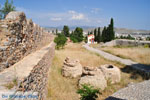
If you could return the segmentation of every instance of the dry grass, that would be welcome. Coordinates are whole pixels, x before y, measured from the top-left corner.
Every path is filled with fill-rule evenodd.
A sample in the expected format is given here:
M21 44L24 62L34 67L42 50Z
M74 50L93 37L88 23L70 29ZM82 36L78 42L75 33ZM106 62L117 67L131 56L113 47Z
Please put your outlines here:
M105 48L101 48L101 50L108 52L114 55L118 56L122 58L130 59L139 63L144 64L150 65L150 48L138 47L120 47L122 48L118 47L103 47Z
M82 44L74 44L70 43L64 47L66 48L62 50L57 50L55 51L55 55L49 76L48 94L48 100L79 100L79 96L76 92L78 88L77 86L78 80L79 79L70 79L63 77L62 78L61 72L61 68L63 64L63 62L66 57L70 57L74 59L79 59L82 65L85 66L89 66L96 67L105 64L113 64L119 67L119 68L123 68L125 66L118 64L120 63L109 61L98 55L90 52L83 48L82 49ZM130 78L131 74L125 73L122 72L122 79L120 83L112 85L110 85L101 93L103 94L99 96L98 100L103 100L107 97L112 94L117 90L126 86L128 83L133 82L138 82L142 81L142 79L139 75L138 78L136 80Z

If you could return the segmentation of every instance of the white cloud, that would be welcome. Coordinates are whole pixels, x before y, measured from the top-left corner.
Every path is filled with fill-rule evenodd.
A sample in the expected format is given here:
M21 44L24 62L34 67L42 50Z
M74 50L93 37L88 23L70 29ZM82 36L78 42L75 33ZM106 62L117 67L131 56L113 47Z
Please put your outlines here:
M76 12L72 10L69 10L68 13L73 14L77 13Z
M91 12L96 14L100 12L101 9L99 8L93 8L92 7Z
M85 18L84 14L78 13L80 14L74 14L71 19L74 20L81 20L85 19Z
M51 18L52 21L61 21L63 19L61 18Z
M71 10L67 12L70 14L71 14L71 18L69 19L74 20L86 20L87 19L83 13L79 13L75 11Z
M45 26L53 26L66 25L79 26L77 25L82 26L87 25L100 26L104 23L104 19L100 19L100 17L96 17L92 15L94 14L88 13L83 13L72 10L71 10L64 12L45 12L37 11L29 9L21 8L22 7L17 7L17 10L20 11L24 11L28 19L29 18L33 19L34 22L40 25Z

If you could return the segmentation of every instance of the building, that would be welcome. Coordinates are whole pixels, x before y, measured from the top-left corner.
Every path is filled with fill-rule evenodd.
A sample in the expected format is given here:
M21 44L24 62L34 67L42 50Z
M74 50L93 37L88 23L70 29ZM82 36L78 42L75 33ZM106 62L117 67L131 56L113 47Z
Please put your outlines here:
M92 34L88 35L88 42L86 43L90 44L94 44L94 36L95 35Z

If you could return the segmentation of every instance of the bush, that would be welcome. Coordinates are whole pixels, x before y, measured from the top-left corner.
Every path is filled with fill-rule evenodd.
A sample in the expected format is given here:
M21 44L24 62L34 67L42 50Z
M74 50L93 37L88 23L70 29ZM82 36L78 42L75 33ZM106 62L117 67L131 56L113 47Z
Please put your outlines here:
M74 32L72 32L71 36L70 34L70 38L74 43L78 42L82 42L84 37L83 34L83 29L79 27L77 27Z
M145 43L144 48L149 48L149 46L150 45L146 44Z
M94 89L94 87L89 85L83 84L81 89L78 89L77 93L80 94L81 98L79 99L84 100L96 100L96 98L98 98L97 94L100 94L99 89Z
M65 44L67 41L67 39L64 34L58 34L58 35L54 40L54 41L56 44L56 49L58 49L63 48Z

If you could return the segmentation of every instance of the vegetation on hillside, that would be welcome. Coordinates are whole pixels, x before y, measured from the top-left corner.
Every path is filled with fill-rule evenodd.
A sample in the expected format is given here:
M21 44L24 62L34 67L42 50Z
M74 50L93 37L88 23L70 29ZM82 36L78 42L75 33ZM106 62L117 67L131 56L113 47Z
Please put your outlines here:
M136 39L129 34L128 36L123 36L121 35L120 37L116 37L116 39L125 39L134 40Z
M15 11L15 6L13 4L13 0L11 0L10 4L8 0L6 0L4 5L5 6L1 8L0 11L0 18L3 19L4 19L9 12L14 11Z

